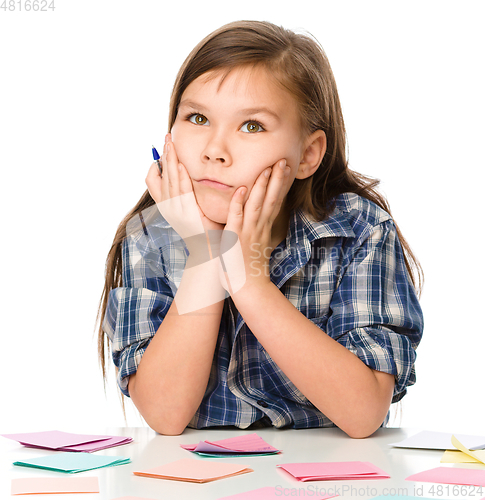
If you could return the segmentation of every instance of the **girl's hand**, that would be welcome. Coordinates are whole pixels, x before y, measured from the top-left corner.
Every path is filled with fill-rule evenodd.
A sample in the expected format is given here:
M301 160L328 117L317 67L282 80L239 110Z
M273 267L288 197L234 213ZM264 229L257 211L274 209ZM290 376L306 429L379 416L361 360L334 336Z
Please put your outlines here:
M146 182L150 195L156 203L161 214L184 241L189 238L198 236L197 240L209 230L223 230L224 226L207 218L198 205L193 190L192 182L184 165L179 162L170 134L167 134L161 159L163 171L161 175L156 161L152 164L146 178Z
M222 264L221 285L233 295L243 287L260 286L270 283L269 266L269 260L271 253L271 232L272 226L280 210L284 197L290 171L284 158L262 172L256 181L245 204L243 202L247 188L241 187L234 193L230 206L226 225L221 240L221 258Z

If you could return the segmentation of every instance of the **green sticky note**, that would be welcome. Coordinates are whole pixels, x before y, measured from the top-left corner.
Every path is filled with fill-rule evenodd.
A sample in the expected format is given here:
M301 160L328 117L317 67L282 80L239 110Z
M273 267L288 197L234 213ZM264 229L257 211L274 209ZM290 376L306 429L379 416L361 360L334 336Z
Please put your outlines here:
M75 473L105 467L128 464L131 460L129 458L114 456L99 456L88 453L65 452L37 458L14 462L13 465L43 469L67 473Z

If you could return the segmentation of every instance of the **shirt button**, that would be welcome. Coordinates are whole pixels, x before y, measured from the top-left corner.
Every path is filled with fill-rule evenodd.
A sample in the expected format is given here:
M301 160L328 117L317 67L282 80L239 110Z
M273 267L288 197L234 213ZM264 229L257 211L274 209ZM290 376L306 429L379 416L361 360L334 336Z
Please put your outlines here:
M263 400L259 400L258 399L257 404L260 406L264 408L267 408L268 407L268 403Z

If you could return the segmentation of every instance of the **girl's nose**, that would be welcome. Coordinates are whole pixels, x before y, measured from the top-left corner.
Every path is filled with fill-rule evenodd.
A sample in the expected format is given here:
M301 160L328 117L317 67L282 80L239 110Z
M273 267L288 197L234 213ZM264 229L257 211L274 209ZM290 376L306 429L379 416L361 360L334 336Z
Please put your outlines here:
M217 157L217 155L214 159L217 161L219 161L221 163L225 163L226 161L224 157L223 156ZM206 161L209 161L213 159L210 155L209 157L207 154L203 156Z
M224 139L220 134L213 134L209 139L202 153L202 158L203 162L212 162L217 163L224 164L224 166L229 166L232 160L228 148Z

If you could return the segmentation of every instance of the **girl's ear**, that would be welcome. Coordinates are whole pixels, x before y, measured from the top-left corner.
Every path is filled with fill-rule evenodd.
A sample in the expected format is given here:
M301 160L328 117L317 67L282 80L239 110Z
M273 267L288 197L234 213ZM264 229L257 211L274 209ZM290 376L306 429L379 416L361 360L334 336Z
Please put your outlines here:
M302 155L296 176L297 179L304 179L313 175L320 165L326 151L327 146L326 133L322 130L317 130L309 136L305 142L305 148Z

